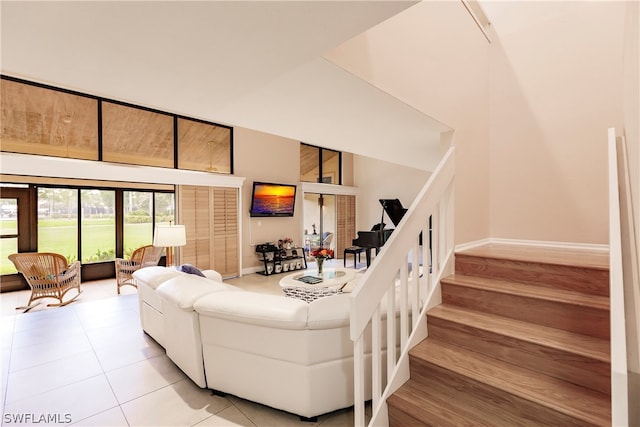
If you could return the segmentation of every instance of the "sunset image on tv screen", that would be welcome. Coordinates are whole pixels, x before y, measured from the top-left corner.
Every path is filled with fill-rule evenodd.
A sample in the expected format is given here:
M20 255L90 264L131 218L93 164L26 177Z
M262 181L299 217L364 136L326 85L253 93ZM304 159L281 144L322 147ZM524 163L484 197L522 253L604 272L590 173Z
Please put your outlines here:
M295 187L291 186L264 184L257 184L254 190L254 196L252 213L257 214L273 215L282 214L288 214L292 213L295 200Z

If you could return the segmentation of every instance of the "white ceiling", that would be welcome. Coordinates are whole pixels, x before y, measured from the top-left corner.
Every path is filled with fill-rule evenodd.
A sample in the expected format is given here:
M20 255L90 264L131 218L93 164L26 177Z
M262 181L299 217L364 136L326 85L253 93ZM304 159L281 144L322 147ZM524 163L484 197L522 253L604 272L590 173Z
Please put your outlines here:
M423 169L431 169L439 157L439 136L447 128L322 58L323 53L413 5L414 1L207 1L78 2L56 1L32 2L2 0L1 5L1 65L2 73L87 93L225 124L250 128L318 145L369 156Z

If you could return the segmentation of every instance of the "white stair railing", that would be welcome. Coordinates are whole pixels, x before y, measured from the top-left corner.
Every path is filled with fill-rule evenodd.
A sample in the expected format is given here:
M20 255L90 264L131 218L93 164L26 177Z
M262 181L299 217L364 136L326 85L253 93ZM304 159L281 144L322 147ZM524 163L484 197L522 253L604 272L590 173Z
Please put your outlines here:
M354 413L356 426L365 426L365 400L372 399L372 424L386 423L386 397L408 378L408 350L426 336L426 309L440 303L441 296L439 290L440 279L451 272L453 256L454 186L455 167L454 158L455 152L453 146L447 152L390 237L372 263L351 296L350 306L351 338L354 344ZM365 354L370 346L371 352L370 364ZM371 384L366 384L365 378L371 378ZM386 345L382 344L386 334Z
M638 335L640 330L640 290L638 286L638 257L635 239L635 228L632 204L628 163L624 138L615 136L615 129L611 128L608 132L609 148L609 205L610 285L611 375L612 425L617 426L637 425L640 420L637 397L640 392L639 380L640 376L640 340Z

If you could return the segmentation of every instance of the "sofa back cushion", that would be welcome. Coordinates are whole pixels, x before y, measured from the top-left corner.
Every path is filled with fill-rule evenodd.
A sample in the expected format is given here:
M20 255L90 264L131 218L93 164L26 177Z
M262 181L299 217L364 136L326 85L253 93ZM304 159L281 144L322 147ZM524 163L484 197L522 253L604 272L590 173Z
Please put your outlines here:
M194 275L185 273L170 279L158 286L157 291L162 298L182 309L189 310L193 310L193 306L196 301L202 297L213 292L230 291L241 291L235 286L209 279L203 276Z
M133 276L135 279L143 282L152 289L156 290L158 286L173 277L179 276L184 274L174 269L161 266L151 266L142 268L134 272Z
M225 319L250 324L262 325L275 328L290 329L306 329L309 304L303 301L282 296L242 291L244 292L216 292L204 296L194 303L195 310L202 316L207 316Z

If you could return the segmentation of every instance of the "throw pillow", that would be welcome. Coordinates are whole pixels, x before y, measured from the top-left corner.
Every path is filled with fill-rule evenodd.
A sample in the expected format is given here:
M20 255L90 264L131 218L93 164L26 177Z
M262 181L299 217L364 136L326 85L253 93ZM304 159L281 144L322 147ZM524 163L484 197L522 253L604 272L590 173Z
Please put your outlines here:
M205 277L201 270L194 266L190 264L182 264L176 269L179 271L185 272L185 273L197 275L203 277Z

